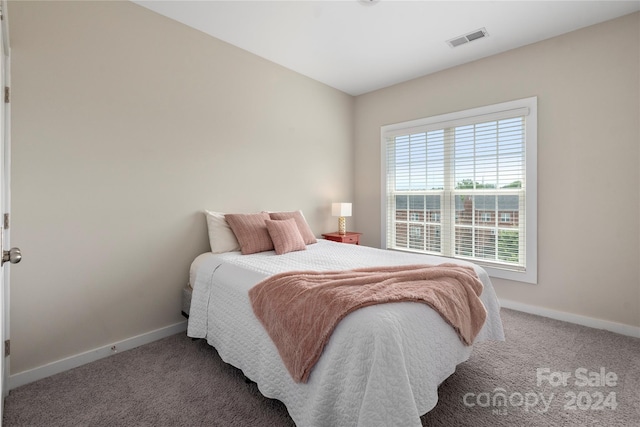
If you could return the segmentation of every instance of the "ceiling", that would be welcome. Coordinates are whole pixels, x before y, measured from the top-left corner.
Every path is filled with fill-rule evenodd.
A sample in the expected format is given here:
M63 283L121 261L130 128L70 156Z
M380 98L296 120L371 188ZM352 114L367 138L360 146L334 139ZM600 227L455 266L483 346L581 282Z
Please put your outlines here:
M203 1L146 1L133 2L349 94L358 95L552 37L640 10L640 1L404 1L400 0L276 1L267 0ZM453 48L446 41L475 31L484 27L489 36Z

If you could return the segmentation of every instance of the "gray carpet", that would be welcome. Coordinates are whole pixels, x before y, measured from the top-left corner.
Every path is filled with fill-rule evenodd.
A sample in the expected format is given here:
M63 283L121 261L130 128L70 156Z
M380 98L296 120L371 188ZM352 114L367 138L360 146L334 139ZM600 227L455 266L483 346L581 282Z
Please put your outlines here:
M500 343L485 343L477 345L470 360L460 365L455 373L440 386L438 405L421 419L423 426L640 426L640 340L611 333L503 309L502 314L507 341ZM201 340L194 341L180 334L11 390L5 402L3 426L293 426L283 403L262 397L255 384L246 381L240 371L222 362L214 349ZM537 368L549 368L541 384L537 383ZM605 384L599 385L600 368L605 368ZM506 401L495 398L500 388L504 390ZM571 373L564 387L561 371ZM580 387L584 376L591 382Z

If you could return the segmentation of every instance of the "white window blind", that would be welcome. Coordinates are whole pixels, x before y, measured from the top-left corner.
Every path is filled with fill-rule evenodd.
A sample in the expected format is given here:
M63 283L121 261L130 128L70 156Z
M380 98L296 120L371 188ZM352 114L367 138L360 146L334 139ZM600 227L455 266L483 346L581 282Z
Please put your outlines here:
M537 102L535 97L521 100L389 126L382 127L383 159L383 246L389 249L419 252L469 260L481 264L495 276L531 282L536 282L536 232L535 219L536 191L536 152Z

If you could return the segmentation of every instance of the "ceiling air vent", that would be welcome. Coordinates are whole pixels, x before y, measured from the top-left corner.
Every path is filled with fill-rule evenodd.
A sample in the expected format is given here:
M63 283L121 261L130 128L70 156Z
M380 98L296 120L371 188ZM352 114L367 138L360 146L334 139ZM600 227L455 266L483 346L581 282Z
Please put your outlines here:
M453 39L447 41L447 43L453 48L485 37L489 35L484 27L480 29L472 32L462 36L457 37Z

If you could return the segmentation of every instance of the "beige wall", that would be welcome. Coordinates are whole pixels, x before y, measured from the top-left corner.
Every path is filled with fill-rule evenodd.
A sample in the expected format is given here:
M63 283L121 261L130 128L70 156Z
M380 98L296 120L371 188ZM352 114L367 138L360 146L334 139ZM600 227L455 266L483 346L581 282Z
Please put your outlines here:
M640 13L631 15L361 96L356 98L355 195L354 215L366 245L380 246L380 126L525 97L538 96L538 285L494 279L499 297L517 302L640 327L640 179L639 175L640 159Z
M57 2L12 2L9 7L12 53L12 244L21 247L24 259L11 270L11 373L16 373L185 320L180 315L180 293L187 280L190 260L209 248L203 209L240 212L302 209L316 234L335 230L335 221L330 215L330 202L353 196L353 98L347 95L128 2Z

